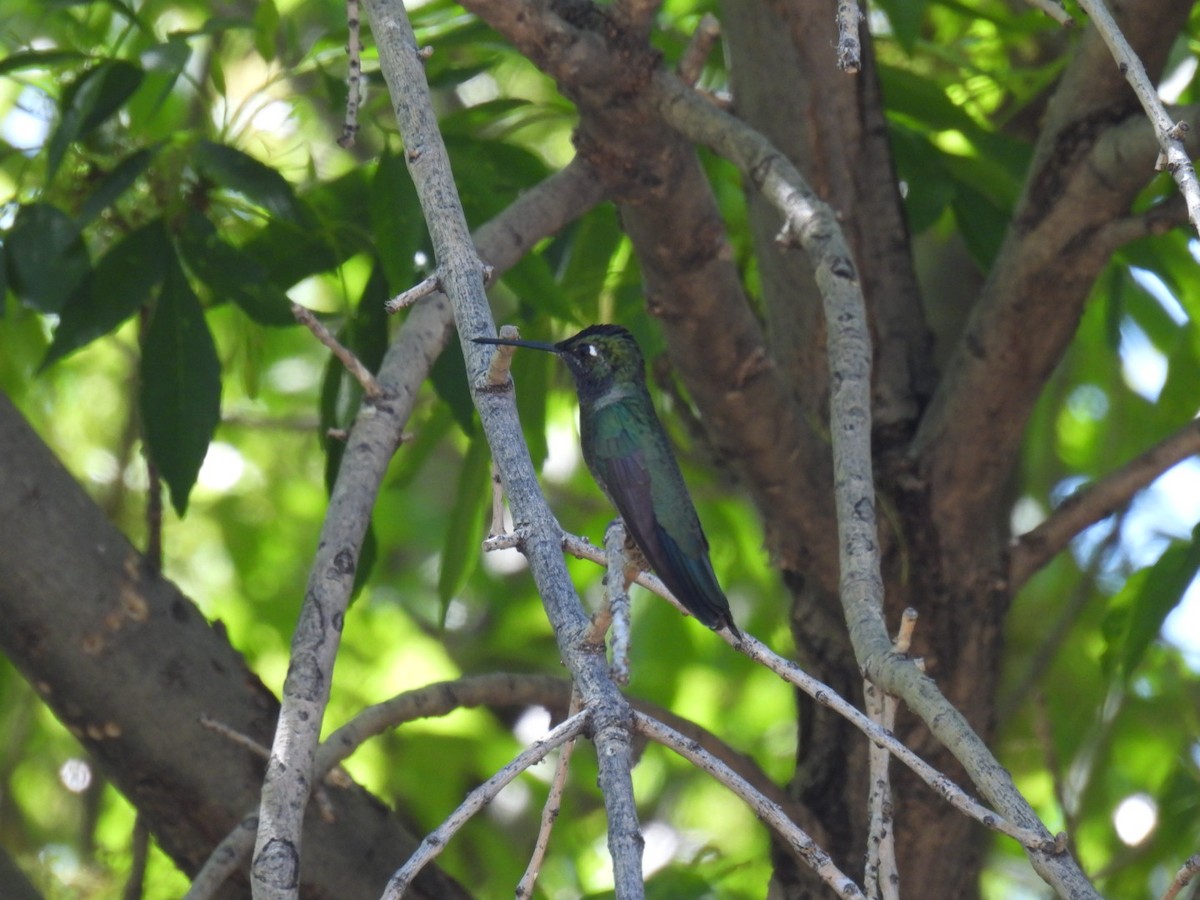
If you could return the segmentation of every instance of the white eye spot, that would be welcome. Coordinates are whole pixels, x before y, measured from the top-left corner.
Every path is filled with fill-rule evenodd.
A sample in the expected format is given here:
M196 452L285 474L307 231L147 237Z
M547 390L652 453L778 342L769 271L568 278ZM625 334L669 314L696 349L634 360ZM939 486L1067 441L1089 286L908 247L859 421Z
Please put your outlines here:
M587 354L592 357L598 356L598 351L595 345L589 344L586 347Z

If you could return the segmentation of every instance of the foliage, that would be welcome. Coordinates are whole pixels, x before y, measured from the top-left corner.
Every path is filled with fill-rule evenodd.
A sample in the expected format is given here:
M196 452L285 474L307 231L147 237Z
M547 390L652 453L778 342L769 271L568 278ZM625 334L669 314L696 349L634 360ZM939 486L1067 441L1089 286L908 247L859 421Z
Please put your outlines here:
M381 83L373 74L358 148L339 150L346 34L340 3L267 1L213 10L194 0L50 3L10 2L0 80L3 316L0 320L0 384L112 518L144 546L147 453L170 490L164 568L278 691L291 632L341 445L324 432L348 425L362 392L291 317L291 301L312 308L371 366L386 347L382 302L429 272L430 249ZM1112 896L1148 896L1195 847L1200 778L1195 666L1160 630L1194 580L1197 564L1195 461L1128 511L1093 527L1024 590L1010 613L999 753L1051 828L1069 828L1086 867ZM459 356L448 352L425 390L372 522L374 559L347 623L328 721L335 727L364 705L441 678L497 670L557 672L555 647L532 584L514 551L481 559L476 552L488 505L485 447L473 423ZM1030 126L1073 44L1034 10L995 3L884 3L877 45L893 149L921 268L931 272L962 246L970 278L994 259L1031 155ZM1200 374L1199 283L1187 238L1176 234L1126 246L1100 280L1076 339L1031 422L1012 515L1020 529L1194 415ZM419 35L436 49L427 67L470 222L481 223L568 159L573 114L548 80L476 20L443 0L413 10ZM75 797L59 770L80 751L11 667L1 669L0 839L51 896L116 897L129 866L130 805L96 778ZM781 781L789 777L796 741L792 692L655 599L637 596L631 691L713 730ZM497 320L518 323L529 336L557 340L589 321L622 320L654 358L663 350L640 298L636 265L611 207L597 209L508 272L491 291ZM664 866L650 886L663 895L758 896L770 873L766 835L746 808L666 752L650 749L633 774L646 823L659 823ZM471 787L516 753L515 722L486 711L415 723L364 748L348 763L353 776L430 830ZM783 601L752 509L687 430L688 398L675 391L659 395L739 624L779 648L790 642ZM579 463L569 381L548 356L518 353L515 375L523 420L551 502L566 529L598 540L611 513ZM515 883L532 840L546 772L524 777L446 849L444 866L481 890ZM550 895L591 895L606 888L603 811L585 753L579 754L542 885ZM984 888L995 897L1036 889L1015 845L995 840ZM1135 793L1153 800L1159 824L1137 848L1124 847L1111 830L1116 805ZM660 47L674 60L707 2L668 2L658 22ZM926 286L938 333L952 335L962 313L933 277ZM708 162L729 222L744 221L743 199L728 168ZM177 895L182 878L161 855L150 865L149 896ZM575 562L576 585L595 601L600 571ZM733 231L734 251L755 284L748 234ZM1139 201L1148 209L1176 190L1164 176ZM729 76L714 53L702 83L723 86ZM1194 45L1181 38L1174 61L1190 57Z

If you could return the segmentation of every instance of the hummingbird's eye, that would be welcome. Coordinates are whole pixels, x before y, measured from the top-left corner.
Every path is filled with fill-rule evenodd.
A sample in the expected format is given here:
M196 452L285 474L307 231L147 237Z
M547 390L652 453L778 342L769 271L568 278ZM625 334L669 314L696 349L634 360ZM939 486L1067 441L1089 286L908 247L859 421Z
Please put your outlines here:
M585 344L581 349L587 356L592 357L598 356L598 350L594 344Z

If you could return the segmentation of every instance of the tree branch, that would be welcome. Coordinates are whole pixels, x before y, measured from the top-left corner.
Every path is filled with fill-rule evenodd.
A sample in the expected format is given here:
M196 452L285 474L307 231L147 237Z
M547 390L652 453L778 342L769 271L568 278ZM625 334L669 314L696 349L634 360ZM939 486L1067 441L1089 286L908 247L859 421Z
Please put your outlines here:
M419 389L452 332L453 312L444 295L434 294L414 306L385 357L377 378L384 395L375 403L366 402L355 423L331 499L293 648L293 669L330 672L338 641L335 627L347 605L354 572L331 579L324 577L342 550L342 559L356 563L367 521L389 461L413 409ZM541 238L554 233L599 201L602 189L586 165L577 161L524 195L475 234L480 256L500 271L508 269ZM289 722L308 716L307 725L285 749L296 754L287 773L291 788L301 789L311 769L313 745L328 692L327 678L314 683L318 690L311 700L297 698L289 714ZM272 803L279 802L286 792L281 785L272 788ZM295 835L296 812L288 813L287 833Z
M1118 67L1133 89L1153 127L1162 155L1156 169L1165 168L1172 174L1186 203L1193 228L1200 232L1200 184L1190 157L1184 145L1183 136L1188 129L1187 122L1172 120L1158 96L1157 89L1150 79L1142 62L1120 30L1103 0L1079 0L1079 5L1087 14L1109 48Z
M865 895L853 880L838 869L831 859L808 834L791 821L780 807L755 792L752 787L721 762L708 754L665 725L641 713L635 713L635 725L638 731L666 746L715 778L752 806L756 814L782 837L788 846L804 860L839 897L866 899Z
M539 762L550 752L580 734L587 725L592 714L591 710L586 709L569 718L551 731L548 735L517 755L510 763L470 793L460 806L436 829L428 835L411 857L389 882L382 896L383 900L399 900L424 866L438 855L449 840L508 784L520 774Z
M1011 551L1009 569L1009 581L1014 592L1062 550L1083 530L1117 511L1128 503L1136 493L1150 484L1164 472L1185 459L1200 453L1200 421L1193 420L1170 436L1108 475L1090 485L1077 490L1053 511L1046 520L1030 531L1016 539Z
M617 897L640 898L643 894L641 861L644 843L639 829L632 787L632 711L611 678L603 650L585 642L589 620L569 578L560 547L560 529L541 493L517 415L511 387L500 390L486 383L491 351L473 343L471 337L496 333L484 293L480 262L470 240L410 25L401 5L393 0L368 0L368 8L384 72L406 148L405 156L429 227L441 282L452 302L472 393L495 462L505 485L516 525L525 531L524 550L556 637L561 657L574 679L590 717L599 765L599 781L608 817L608 831Z

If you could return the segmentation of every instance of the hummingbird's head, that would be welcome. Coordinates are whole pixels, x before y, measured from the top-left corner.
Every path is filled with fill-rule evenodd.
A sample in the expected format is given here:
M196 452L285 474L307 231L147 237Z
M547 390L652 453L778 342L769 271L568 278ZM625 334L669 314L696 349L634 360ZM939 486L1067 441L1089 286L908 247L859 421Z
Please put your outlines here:
M582 399L594 398L604 393L616 384L642 381L644 377L644 362L639 348L632 334L620 325L592 325L577 334L555 345L556 351L567 364L574 377Z
M616 385L642 382L644 378L644 361L632 333L620 326L604 324L590 326L577 334L556 344L552 344L514 339L490 338L473 338L474 342L484 344L519 346L556 353L566 362L574 377L581 400L588 401L599 397Z

